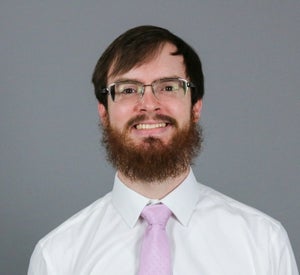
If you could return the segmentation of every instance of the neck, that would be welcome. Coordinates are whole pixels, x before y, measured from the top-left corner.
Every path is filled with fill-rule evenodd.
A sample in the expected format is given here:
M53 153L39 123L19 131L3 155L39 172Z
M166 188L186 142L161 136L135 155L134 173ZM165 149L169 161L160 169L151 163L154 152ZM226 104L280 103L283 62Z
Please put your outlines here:
M184 179L188 176L190 167L185 172L176 177L171 177L167 178L162 182L146 182L141 180L133 181L124 175L122 172L118 171L118 176L123 183L128 187L134 191L150 199L161 199L163 198L171 192L184 181Z

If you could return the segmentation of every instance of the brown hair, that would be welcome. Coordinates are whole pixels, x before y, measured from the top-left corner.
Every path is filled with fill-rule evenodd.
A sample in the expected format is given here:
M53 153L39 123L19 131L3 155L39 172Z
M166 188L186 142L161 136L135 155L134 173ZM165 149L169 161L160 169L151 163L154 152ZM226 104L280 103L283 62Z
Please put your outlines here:
M162 46L166 43L170 43L176 46L177 50L172 55L181 55L183 56L186 69L186 74L189 78L189 79L196 87L192 89L192 104L195 104L197 100L202 99L204 92L204 80L200 58L194 50L184 41L166 29L154 26L140 26L127 31L114 40L104 52L97 63L92 77L92 81L94 85L95 93L96 97L100 103L107 107L107 94L101 93L101 90L107 86L107 82L108 76L115 76L128 71L134 67L142 64L146 62L158 53Z

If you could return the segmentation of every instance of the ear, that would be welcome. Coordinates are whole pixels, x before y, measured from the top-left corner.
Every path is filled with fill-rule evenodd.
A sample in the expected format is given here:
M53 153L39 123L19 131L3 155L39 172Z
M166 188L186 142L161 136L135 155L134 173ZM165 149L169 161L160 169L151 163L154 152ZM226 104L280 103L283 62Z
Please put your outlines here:
M103 104L99 103L98 104L98 112L102 125L106 125L108 120L108 114L107 110Z
M193 116L193 120L194 122L198 122L201 116L202 106L202 99L200 99L193 105L192 110Z

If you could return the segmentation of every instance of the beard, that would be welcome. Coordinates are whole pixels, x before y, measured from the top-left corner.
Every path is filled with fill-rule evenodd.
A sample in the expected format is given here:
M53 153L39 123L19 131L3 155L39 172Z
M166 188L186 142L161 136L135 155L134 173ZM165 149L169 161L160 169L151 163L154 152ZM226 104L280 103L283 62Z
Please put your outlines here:
M181 129L177 126L177 122L171 117L160 115L156 115L156 119L162 119L169 122L177 131L166 145L158 138L150 136L143 139L140 144L135 144L133 140L128 137L126 131L122 132L113 128L108 120L103 129L102 143L106 149L107 155L107 159L115 168L132 181L138 181L151 183L156 182L162 182L167 179L176 177L187 171L193 160L197 156L201 149L203 140L202 127L195 122L193 122L192 115L189 123L185 127ZM138 116L128 122L125 129L129 129L134 124L143 121L144 116Z

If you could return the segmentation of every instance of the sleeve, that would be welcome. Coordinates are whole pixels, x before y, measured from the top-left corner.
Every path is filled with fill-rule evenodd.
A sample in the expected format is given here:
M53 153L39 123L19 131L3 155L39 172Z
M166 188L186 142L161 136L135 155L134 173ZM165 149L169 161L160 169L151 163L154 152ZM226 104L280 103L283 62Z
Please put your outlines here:
M287 233L281 225L277 231L271 236L270 249L270 257L271 267L272 271L271 274L278 275L299 275L296 262L290 242Z
M51 265L47 259L40 243L40 241L36 246L31 256L27 275L55 275L55 273Z

